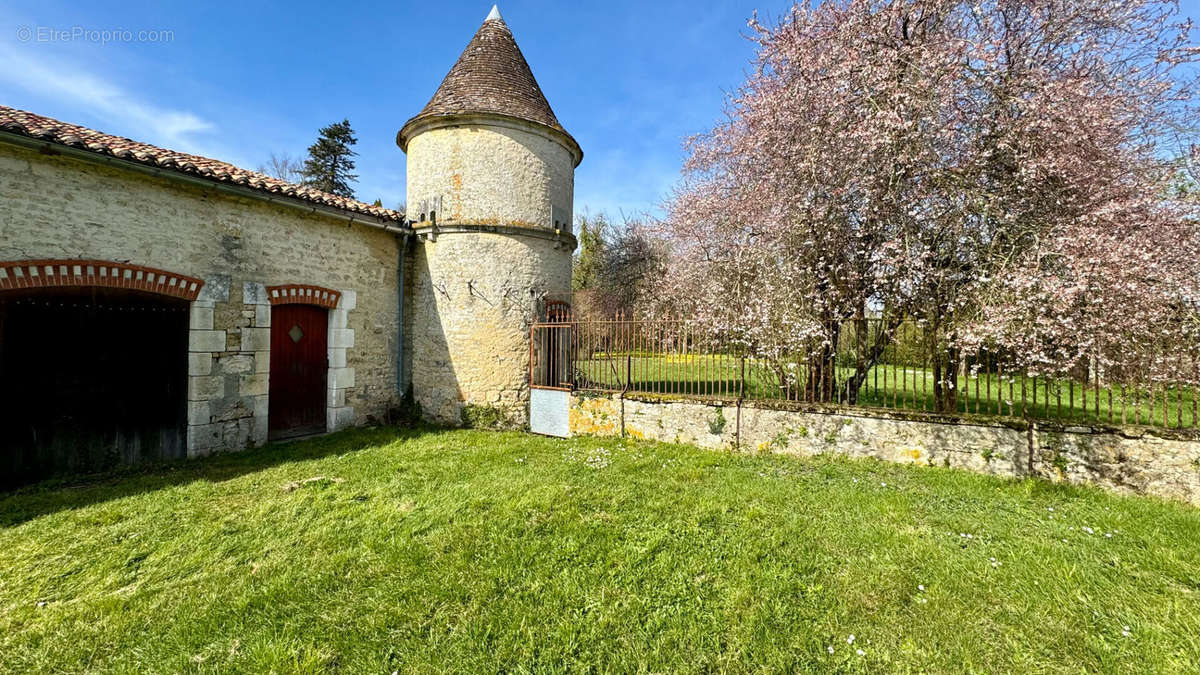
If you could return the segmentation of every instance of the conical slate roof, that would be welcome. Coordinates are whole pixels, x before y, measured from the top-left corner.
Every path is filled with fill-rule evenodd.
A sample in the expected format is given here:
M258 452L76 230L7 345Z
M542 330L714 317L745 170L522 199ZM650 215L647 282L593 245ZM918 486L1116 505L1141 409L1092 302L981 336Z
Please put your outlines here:
M495 114L544 125L569 136L559 122L534 77L509 28L496 7L490 13L445 78L432 98L420 113L404 124L396 139L402 148L406 147L409 136L408 131L415 123L433 117L473 114Z

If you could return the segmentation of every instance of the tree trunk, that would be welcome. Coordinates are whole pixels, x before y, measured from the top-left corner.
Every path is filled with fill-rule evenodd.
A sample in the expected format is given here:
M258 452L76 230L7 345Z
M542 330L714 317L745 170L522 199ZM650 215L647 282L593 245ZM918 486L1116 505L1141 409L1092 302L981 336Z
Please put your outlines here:
M889 319L884 321L879 332L875 335L874 340L868 340L869 322L866 318L856 319L856 364L855 373L846 380L841 390L845 393L844 401L851 405L855 405L861 388L871 370L878 362L889 343L893 340L896 330L902 321L895 319Z
M826 334L828 338L815 350L810 351L807 366L807 388L810 395L810 400L823 403L836 401L837 395L836 347L841 326L835 321L831 321L826 324Z
M934 385L934 412L952 414L958 411L958 373L960 366L961 358L960 349L947 345L938 345L933 351L932 358Z
M1092 361L1088 356L1084 356L1069 370L1069 377L1074 380L1082 383L1086 386L1090 381L1090 376L1092 372Z

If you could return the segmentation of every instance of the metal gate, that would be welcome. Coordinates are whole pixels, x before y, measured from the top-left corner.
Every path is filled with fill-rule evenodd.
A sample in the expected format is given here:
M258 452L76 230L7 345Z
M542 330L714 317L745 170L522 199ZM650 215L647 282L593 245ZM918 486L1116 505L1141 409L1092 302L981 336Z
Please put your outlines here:
M574 370L572 362L573 324L569 322L569 306L562 308L553 306L561 303L553 303L547 306L547 322L536 323L531 327L530 346L530 429L535 433L560 437L569 437L568 413L569 403L569 393L574 387Z

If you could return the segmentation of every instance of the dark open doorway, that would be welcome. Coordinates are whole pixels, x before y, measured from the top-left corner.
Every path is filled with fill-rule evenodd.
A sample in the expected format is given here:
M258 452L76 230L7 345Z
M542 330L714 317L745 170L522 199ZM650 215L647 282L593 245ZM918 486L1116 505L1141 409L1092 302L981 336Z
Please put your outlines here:
M186 457L188 301L122 289L102 288L52 288L0 293L0 488L8 488L56 475L98 471L115 466Z

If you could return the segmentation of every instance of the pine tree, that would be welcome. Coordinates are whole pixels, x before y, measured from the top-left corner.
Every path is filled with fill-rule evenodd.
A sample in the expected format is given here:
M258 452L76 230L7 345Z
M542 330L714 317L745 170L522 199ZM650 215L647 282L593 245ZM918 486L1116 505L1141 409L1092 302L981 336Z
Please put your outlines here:
M357 180L357 175L350 172L356 167L353 158L357 154L351 148L357 141L348 120L343 120L320 129L318 140L308 148L308 157L305 161L301 173L303 185L343 197L354 198L354 192L350 184Z

